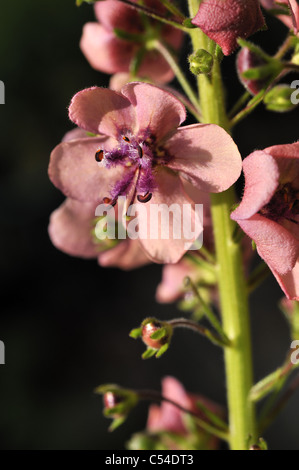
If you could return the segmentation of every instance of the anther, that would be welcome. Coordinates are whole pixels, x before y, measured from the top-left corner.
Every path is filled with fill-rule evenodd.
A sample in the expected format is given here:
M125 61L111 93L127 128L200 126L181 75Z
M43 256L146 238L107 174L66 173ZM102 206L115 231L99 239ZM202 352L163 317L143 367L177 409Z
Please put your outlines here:
M124 136L122 137L124 141L129 143L130 141L130 139L126 136Z
M107 197L104 197L103 199L103 203L108 205L115 206L117 201L115 199L114 202L111 198Z
M137 195L137 200L142 203L146 203L151 200L152 196L152 193L148 192L144 195Z
M103 159L104 155L104 151L100 149L96 152L95 156L95 160L98 162L101 162Z
M138 146L138 152L139 158L142 158L143 156L143 150L141 146Z

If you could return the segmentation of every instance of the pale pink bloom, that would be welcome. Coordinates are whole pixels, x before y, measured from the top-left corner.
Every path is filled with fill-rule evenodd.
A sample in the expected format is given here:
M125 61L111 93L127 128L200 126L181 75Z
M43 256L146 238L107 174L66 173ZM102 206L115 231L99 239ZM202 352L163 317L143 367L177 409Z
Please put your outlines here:
M123 3L115 0L98 1L95 5L95 12L98 22L91 22L86 24L83 29L83 33L80 44L81 49L91 66L97 70L111 74L119 72L129 72L131 63L136 55L144 53L138 73L139 76L150 78L161 83L169 82L173 79L174 75L168 64L159 52L145 50L145 42L148 38L148 32L138 11ZM151 28L155 28L157 36L161 35L163 41L177 51L182 44L182 32L168 25L163 25L150 19ZM165 9L158 0L146 0L144 5L152 8L156 11L165 14ZM117 37L115 33L115 28L131 35L137 35L136 40L130 39L129 40Z
M188 430L185 424L185 413L172 404L163 400L160 406L154 404L150 406L146 429L152 433L167 431L184 436L188 436ZM197 402L201 402L205 407L214 413L223 416L223 411L218 405L199 395L188 393L186 391L182 384L176 379L173 377L169 376L162 379L162 395L178 404L184 408L197 414L199 418L206 420L203 415L202 411L196 406ZM217 448L218 443L218 439L211 437L208 448Z
M282 5L285 5L289 7L289 14L283 14L277 16L288 28L293 29L296 34L298 33L299 17L299 6L297 0L278 0L280 1L272 0L260 0L260 2L266 10L273 10L281 8Z
M265 26L264 19L259 4L259 0L202 0L197 13L191 22L200 28L208 37L216 42L222 49L224 55L229 55L235 51L238 47L237 38L247 38Z
M288 299L299 300L299 143L274 146L261 151L255 151L244 160L243 167L245 178L245 188L243 198L240 205L231 215L232 219L236 221L248 236L255 241L259 255L263 258L270 268Z
M150 263L149 259L137 241L128 239L120 240L111 240L103 241L97 240L94 233L95 223L95 215L96 203L86 203L67 198L62 205L51 214L49 227L48 229L50 238L54 246L60 250L72 256L84 258L96 258L99 264L104 267L117 267L124 270L131 270Z
M77 93L72 100L69 110L70 119L81 128L96 135L62 143L56 147L52 153L49 168L50 179L66 196L84 202L115 204L120 196L127 196L130 203L134 203L137 208L139 226L146 226L144 219L149 220L148 210L151 204L165 204L169 206L174 203L181 207L182 214L184 205L191 207L191 214L193 222L195 217L192 201L185 192L181 181L187 179L201 190L208 192L221 192L231 186L239 176L241 171L241 159L238 149L231 138L221 127L211 124L198 124L177 128L186 118L185 108L179 100L171 94L155 86L138 82L125 85L120 94L108 89L94 87ZM160 236L156 241L150 237L139 240L148 254L154 261L172 263L177 262L188 248L185 238L164 240ZM170 232L173 233L174 219L170 218ZM146 211L138 209L145 205ZM194 240L188 241L190 247Z

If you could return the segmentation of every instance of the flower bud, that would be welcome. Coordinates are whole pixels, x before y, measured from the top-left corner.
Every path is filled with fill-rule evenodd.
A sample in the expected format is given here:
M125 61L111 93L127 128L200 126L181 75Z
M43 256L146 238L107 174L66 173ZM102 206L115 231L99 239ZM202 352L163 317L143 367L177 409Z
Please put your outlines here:
M161 322L154 318L147 318L142 324L142 340L148 347L159 350L163 346L167 343L169 343L172 333L172 327L165 322Z
M155 318L146 318L142 323L140 328L133 329L130 333L130 336L136 340L139 336L147 346L147 350L143 353L142 358L147 359L155 355L156 359L166 352L169 346L173 331L172 327L169 323L160 321Z
M222 49L224 55L229 55L235 51L238 47L237 38L246 38L264 27L265 23L258 0L203 0L200 4L198 12L191 22L200 28L208 37L216 42Z
M252 79L244 78L243 73L251 69L265 65L266 61L262 58L250 50L250 49L246 47L242 48L237 57L237 61L236 62L239 79L248 92L254 95L258 94L260 90L262 90L266 84L267 80L265 79Z
M195 75L204 74L209 74L211 71L213 64L213 57L210 53L203 49L199 49L192 54L188 57L190 71Z
M109 429L110 430L114 430L124 422L132 408L134 408L138 402L138 395L134 391L122 388L116 385L107 384L99 386L95 391L95 393L103 395L103 401L104 407L103 414L107 417L115 419Z
M273 88L268 92L264 98L264 103L267 109L271 111L278 112L286 112L291 111L296 108L297 104L292 102L292 95L294 91L289 85L285 84L279 84Z

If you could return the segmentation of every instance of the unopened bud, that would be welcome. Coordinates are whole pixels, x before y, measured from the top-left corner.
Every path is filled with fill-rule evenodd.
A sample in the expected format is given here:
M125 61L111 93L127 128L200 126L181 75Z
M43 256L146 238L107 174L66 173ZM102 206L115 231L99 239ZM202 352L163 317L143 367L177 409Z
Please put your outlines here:
M190 71L195 75L204 74L208 74L211 72L213 65L213 57L210 53L203 49L199 49L193 53L188 57Z
M130 336L135 339L140 337L147 346L147 350L143 353L142 358L147 359L155 355L156 359L166 352L169 346L173 331L173 327L169 323L157 320L156 318L146 318L142 323L140 328L133 329L130 333Z
M249 70L258 67L265 65L266 61L246 47L239 52L237 58L237 62L236 62L239 79L245 88L253 95L259 94L259 91L263 89L266 83L266 79L249 79L244 77L243 74Z
M138 402L138 395L134 391L122 388L116 385L107 384L109 385L100 385L95 391L95 393L104 395L103 396L104 409L103 412L106 417L115 419L109 429L113 430L124 422L132 408L134 408Z
M224 55L229 55L235 51L238 47L237 38L246 38L264 27L265 23L258 0L202 0L197 13L191 22L200 28L209 38L213 40L222 48Z
M289 85L285 84L279 84L273 88L268 92L264 98L264 103L267 109L271 111L278 112L286 112L291 111L296 108L297 104L296 102L292 103L292 96L294 91Z

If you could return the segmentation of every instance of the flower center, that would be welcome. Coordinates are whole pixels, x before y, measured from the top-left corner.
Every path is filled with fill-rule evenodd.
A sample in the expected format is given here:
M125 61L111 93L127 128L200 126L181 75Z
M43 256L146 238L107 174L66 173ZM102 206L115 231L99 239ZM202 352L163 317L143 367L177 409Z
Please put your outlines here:
M150 201L153 192L156 187L155 180L156 167L159 165L166 165L171 157L165 149L156 143L155 137L145 130L136 137L129 131L124 131L120 133L117 146L111 150L98 149L95 155L95 160L102 166L109 169L119 166L123 166L123 172L121 178L115 183L111 190L110 196L103 199L103 203L112 205L116 204L118 197L130 194L132 202L136 196L138 201L144 203Z
M271 201L260 210L260 214L268 218L277 222L282 219L286 219L296 224L298 224L297 216L299 216L299 191L292 187L291 183L287 183L280 186L272 198Z

